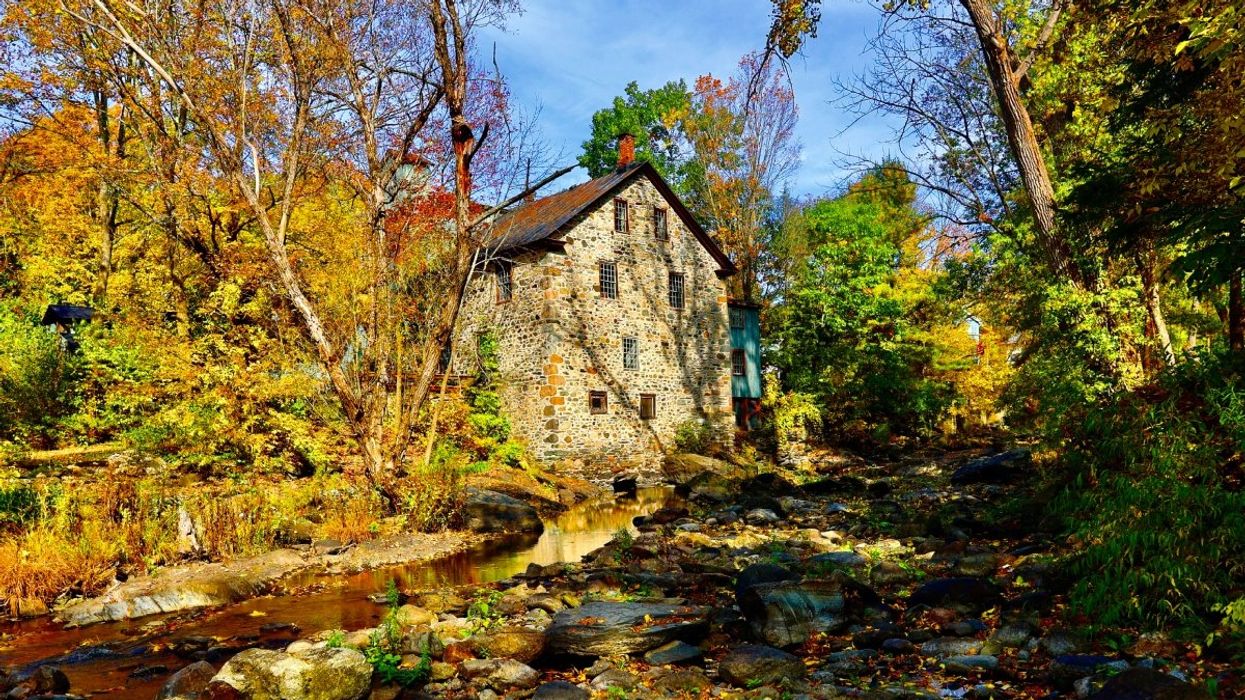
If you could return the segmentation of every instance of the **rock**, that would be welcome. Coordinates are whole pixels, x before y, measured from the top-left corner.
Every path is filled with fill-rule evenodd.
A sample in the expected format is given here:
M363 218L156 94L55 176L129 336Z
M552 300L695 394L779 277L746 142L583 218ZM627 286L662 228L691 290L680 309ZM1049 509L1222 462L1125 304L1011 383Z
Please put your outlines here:
M745 591L755 585L780 582L784 581L797 580L799 576L786 568L775 564L765 563L759 563L748 566L739 573L736 580L735 592L737 605L739 603Z
M532 696L533 700L587 700L591 697L588 691L568 681L554 681L540 685Z
M899 626L889 622L880 622L869 628L858 631L852 635L853 645L858 649L878 649L886 640L898 638L906 639L906 634Z
M914 652L916 648L912 642L906 639L898 638L892 638L884 641L881 645L881 650L889 654L900 655Z
M657 676L652 682L652 688L656 691L681 696L701 697L703 692L712 687L712 684L703 672L697 669L677 669Z
M924 642L921 646L922 656L943 659L955 656L964 656L977 654L984 644L981 640L950 637L940 637Z
M1208 700L1210 696L1204 691L1169 675L1152 669L1132 668L1122 672L1108 680L1101 690L1090 697L1094 700Z
M766 525L776 523L781 519L774 511L766 509L758 508L746 513L745 520L748 524L755 525Z
M364 696L369 689L373 670L361 652L348 648L317 647L294 653L289 653L258 648L248 649L234 656L211 681L209 692L220 686L227 686L249 700L356 700Z
M823 553L814 556L809 559L810 565L828 567L832 566L847 567L856 567L863 566L868 563L869 559L862 555L850 550L843 550Z
M775 472L766 472L743 480L740 484L740 492L752 496L760 496L774 498L789 496L799 491L797 487Z
M1053 657L1069 655L1079 650L1081 646L1075 635L1066 630L1056 629L1047 633L1040 641L1040 647Z
M147 615L231 604L263 593L279 579L308 565L301 554L291 549L280 549L256 556L227 563L200 563L187 565L161 572L158 576L134 577L99 597L71 602L59 611L59 618L69 627L141 617Z
M423 625L430 625L438 621L437 616L432 612L418 606L410 604L406 604L401 606L396 610L395 619L398 624L403 627L413 627Z
M1030 451L1021 449L972 460L958 468L950 478L951 483L959 485L977 483L1007 483L1022 475L1022 469L1032 464Z
M19 695L14 695L10 692L10 697L23 698L33 695L51 695L68 693L70 689L70 682L68 676L56 665L41 665L24 675L15 687L20 689L26 693ZM0 681L5 680L0 675Z
M640 682L640 677L618 668L610 668L596 675L589 685L595 690L607 690L611 688L620 688L624 690L633 690Z
M41 599L32 597L12 599L9 604L10 610L15 617L22 618L31 618L41 616L49 613L48 607Z
M851 495L858 495L864 492L868 487L864 480L853 476L844 476L840 477L829 477L803 485L804 492L816 495L829 495L845 493Z
M734 483L726 477L712 472L706 472L695 477L680 489L686 493L688 498L693 500L714 503L722 503L730 499L734 492Z
M677 640L644 653L644 660L651 665L666 665L699 660L703 657L703 652L699 647Z
M722 680L737 687L753 687L784 680L804 677L806 670L802 660L796 656L772 647L759 645L743 645L731 651L719 662L718 673Z
M464 678L482 680L495 690L502 691L515 688L524 689L535 687L539 681L540 673L523 663L512 659L473 659L462 662L459 667L460 673Z
M535 508L528 504L507 495L493 491L472 488L468 488L463 506L468 530L481 532L543 533L544 527Z
M1034 627L1026 622L1016 622L1000 626L991 636L990 640L1005 648L1021 648L1030 640Z
M854 675L863 670L866 660L878 657L878 652L871 649L861 650L849 650L828 654L825 658L826 663L822 666L822 670L847 675Z
M997 657L990 655L956 655L943 659L943 663L948 671L964 673L976 670L992 670L998 668L998 661Z
M448 613L459 615L465 613L471 603L465 598L452 591L430 591L419 594L415 599L419 606L435 614Z
M588 602L579 608L564 610L555 616L553 624L547 631L549 649L557 653L586 656L610 656L640 653L654 649L675 640L696 641L707 632L708 608L652 603L602 602Z
M1048 676L1052 683L1061 690L1068 690L1072 688L1074 683L1081 678L1092 675L1103 670L1123 670L1128 668L1128 662L1097 655L1087 655L1067 654L1054 657L1048 669Z
M711 473L723 476L734 476L738 470L728 462L700 455L685 453L680 453L666 457L663 464L663 472L667 480L676 486L685 486L697 476L704 473Z
M653 512L645 521L659 525L666 525L674 522L689 515L688 509L683 507L663 507Z
M755 637L773 646L786 647L804 643L812 634L837 631L847 624L848 591L840 581L825 579L815 579L801 582L787 581L752 586L745 591L739 602L740 609L750 626Z
M470 641L473 651L482 658L512 658L524 663L532 663L544 650L546 641L544 633L534 630L516 627L502 627L475 635Z
M975 613L979 613L996 605L1001 599L1001 591L997 586L981 579L968 577L960 577L935 580L923 585L911 594L908 601L909 609L918 605L934 607L950 607Z
M183 668L170 676L161 688L157 696L157 700L196 700L215 675L216 671L212 665L204 661L199 661Z

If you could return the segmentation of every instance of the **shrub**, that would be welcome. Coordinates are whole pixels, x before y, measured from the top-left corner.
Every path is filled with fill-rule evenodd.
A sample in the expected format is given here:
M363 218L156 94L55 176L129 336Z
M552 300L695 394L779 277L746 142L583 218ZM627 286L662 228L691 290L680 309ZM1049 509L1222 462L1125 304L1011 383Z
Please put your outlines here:
M674 442L677 449L681 452L685 452L701 454L707 453L713 445L713 432L709 425L703 421L695 419L689 419L678 424L674 436Z

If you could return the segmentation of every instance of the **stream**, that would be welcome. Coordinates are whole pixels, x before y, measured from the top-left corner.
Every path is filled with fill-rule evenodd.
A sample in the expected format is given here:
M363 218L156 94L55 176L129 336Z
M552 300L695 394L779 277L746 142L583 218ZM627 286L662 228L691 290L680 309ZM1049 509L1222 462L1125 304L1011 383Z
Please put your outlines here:
M368 598L393 580L405 591L495 582L523 572L530 563L578 562L581 557L607 543L620 528L631 528L632 518L658 510L674 495L670 488L641 488L634 498L601 497L578 505L547 523L543 535L506 536L442 559L352 574L328 574L311 570L284 580L279 593L219 608L67 629L47 617L0 625L0 667L25 667L42 663L55 663L69 676L73 694L134 698L152 698L170 674L191 662L173 651L188 638L207 637L223 648L207 659L218 668L228 656L249 645L281 646L296 638L327 629L355 630L377 625L384 608Z

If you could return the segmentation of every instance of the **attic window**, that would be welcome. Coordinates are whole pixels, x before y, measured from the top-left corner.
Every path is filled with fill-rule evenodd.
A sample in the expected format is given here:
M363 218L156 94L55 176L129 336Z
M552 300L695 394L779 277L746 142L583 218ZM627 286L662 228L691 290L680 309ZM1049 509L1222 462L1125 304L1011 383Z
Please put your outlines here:
M669 305L676 309L682 309L684 306L684 274L681 273L669 272L668 291Z
M631 370L637 370L639 367L639 354L638 339L633 337L624 337L622 342L623 356L623 363L624 369Z
M589 406L590 414L596 415L608 413L608 405L607 392L594 390L589 392Z
M616 232L625 233L629 231L628 212L628 205L625 199L614 199L614 224Z
M668 240L667 215L667 210L663 208L657 207L654 210L654 228L655 238L659 240Z
M642 420L649 420L656 417L656 398L654 394L640 394L639 415Z
M508 301L512 298L513 291L512 282L512 265L508 262L501 262L496 267L495 272L497 287L497 302L502 303Z
M613 262L603 261L599 263L599 280L600 294L602 298L616 299L618 296L618 288L617 265Z
M744 376L746 372L747 363L745 350L740 349L736 349L731 352L732 375L737 376Z

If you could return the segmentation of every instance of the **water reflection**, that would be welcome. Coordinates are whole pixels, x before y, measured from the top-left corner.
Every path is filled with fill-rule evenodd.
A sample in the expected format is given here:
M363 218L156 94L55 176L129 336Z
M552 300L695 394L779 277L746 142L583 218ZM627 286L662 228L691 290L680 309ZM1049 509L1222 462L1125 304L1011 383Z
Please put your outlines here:
M164 677L141 682L127 677L139 665L163 664L174 670L187 663L164 650L171 639L199 635L223 638L255 636L260 625L273 622L291 622L298 625L304 635L324 629L358 629L375 625L382 611L367 596L384 589L390 579L406 590L489 583L523 572L531 562L541 565L580 561L583 556L607 543L620 528L631 528L631 519L662 507L674 494L667 488L640 489L632 499L605 498L579 505L548 523L543 535L513 536L494 541L441 560L348 575L306 574L287 581L288 589L313 588L309 593L259 598L187 619L169 619L170 628L153 636L145 633L154 618L65 630L46 618L1 626L0 632L16 637L0 651L0 666L21 666L69 653L84 644L107 645L103 658L60 660L76 694L114 691L118 697L152 697Z

